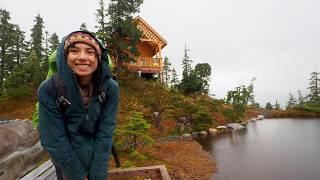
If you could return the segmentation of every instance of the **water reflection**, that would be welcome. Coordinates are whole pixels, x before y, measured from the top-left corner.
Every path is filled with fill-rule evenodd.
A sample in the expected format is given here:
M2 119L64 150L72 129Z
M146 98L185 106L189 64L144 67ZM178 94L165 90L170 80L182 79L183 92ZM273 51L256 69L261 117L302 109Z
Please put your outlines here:
M247 129L243 129L241 130L232 130L230 134L229 132L230 136L228 139L230 140L231 145L236 145L240 143L246 143L243 141L246 141L246 138L243 137L247 134Z
M213 178L217 180L236 179L254 180L259 179L259 180L270 179L274 180L281 179L320 179L320 173L319 168L320 166L320 120L304 120L283 119L279 120L266 120L249 123L246 129L238 131L233 131L229 133L225 133L215 137L211 136L197 138L197 141L202 145L204 150L212 154L218 165L218 172Z

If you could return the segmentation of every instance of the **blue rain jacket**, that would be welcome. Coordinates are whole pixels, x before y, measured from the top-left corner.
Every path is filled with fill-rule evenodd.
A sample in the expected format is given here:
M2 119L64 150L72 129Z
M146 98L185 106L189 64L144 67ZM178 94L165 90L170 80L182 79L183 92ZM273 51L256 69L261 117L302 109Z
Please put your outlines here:
M111 78L107 57L107 51L102 44L100 44L102 51L101 63L98 67L101 72L99 76L94 81L105 89L106 96L106 100L103 106L99 102L98 97L99 93L94 92L90 100L88 110L85 110L75 75L69 67L67 63L63 47L66 36L62 41L57 51L56 59L57 65L57 72L63 80L68 92L68 98L71 104L66 110L65 114L66 120L64 120L64 115L60 113L56 103L57 93L52 78L46 80L42 82L38 90L39 112L39 128L41 144L45 148L56 165L60 167L65 175L72 180L83 180L86 175L91 180L105 180L107 175L107 165L112 143L112 138L116 123L115 121L119 98L119 89L118 84Z

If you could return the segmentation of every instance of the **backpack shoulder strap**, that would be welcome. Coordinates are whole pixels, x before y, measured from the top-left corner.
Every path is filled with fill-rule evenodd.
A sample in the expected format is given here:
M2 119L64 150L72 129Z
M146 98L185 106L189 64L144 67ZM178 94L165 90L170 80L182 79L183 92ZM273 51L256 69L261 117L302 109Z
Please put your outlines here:
M106 99L106 95L105 88L101 87L100 87L98 91L99 91L98 94L98 99L100 106L100 110L102 113L102 109L103 110Z
M51 77L53 78L53 82L56 89L57 94L56 103L60 112L64 115L67 108L67 107L71 105L71 103L68 99L67 89L66 88L61 77L60 77L58 73L56 73Z

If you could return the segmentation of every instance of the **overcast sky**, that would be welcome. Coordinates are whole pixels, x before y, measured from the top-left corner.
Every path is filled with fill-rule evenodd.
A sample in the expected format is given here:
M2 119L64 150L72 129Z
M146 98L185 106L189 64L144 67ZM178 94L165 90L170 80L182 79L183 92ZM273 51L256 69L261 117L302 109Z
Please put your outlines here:
M274 104L277 99L283 108L288 99L288 92L293 93L297 98L297 90L301 90L303 95L307 95L308 80L312 71L319 71L320 65L319 59L320 55L320 1L314 0L201 0L194 1L187 0L146 0L141 7L140 16L145 20L160 34L167 40L168 44L163 50L163 55L167 56L177 70L181 74L181 64L183 56L184 47L186 43L194 67L197 63L210 63L212 70L210 93L215 94L217 98L223 98L228 91L241 84L247 85L253 77L258 78L255 82L255 98L263 107L267 101ZM34 22L35 17L39 12L44 21L46 30L51 34L55 31L60 38L79 28L82 23L86 23L89 29L94 31L96 9L98 8L98 0L57 0L53 1L35 0L22 1L18 0L0 0L0 7L6 9L11 13L12 23L19 24L21 29L29 35Z

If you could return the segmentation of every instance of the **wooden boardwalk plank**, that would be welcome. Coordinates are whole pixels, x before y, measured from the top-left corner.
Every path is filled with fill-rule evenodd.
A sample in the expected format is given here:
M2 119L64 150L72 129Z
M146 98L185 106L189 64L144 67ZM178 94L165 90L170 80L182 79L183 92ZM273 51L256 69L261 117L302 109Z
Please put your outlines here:
M47 161L43 164L38 167L25 176L20 179L21 180L34 180L38 178L47 171L51 171L49 170L51 169L55 170L53 165L51 161L52 160L49 160Z
M135 168L117 169L112 169L108 171L108 179L113 180L121 178L136 177L140 177L149 178L153 180L171 180L171 179L164 165L156 165L158 166L139 167ZM35 169L25 176L20 179L21 180L57 180L56 176L55 169L51 161L52 160L49 160L43 164Z

